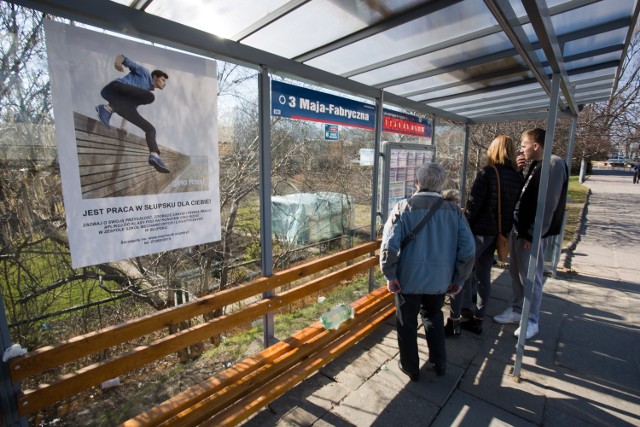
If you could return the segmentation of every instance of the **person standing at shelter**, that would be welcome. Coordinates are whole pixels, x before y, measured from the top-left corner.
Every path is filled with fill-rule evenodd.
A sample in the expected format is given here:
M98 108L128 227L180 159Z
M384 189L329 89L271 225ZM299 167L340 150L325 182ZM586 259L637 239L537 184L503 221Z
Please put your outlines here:
M518 166L523 167L526 161L532 161L530 165L520 197L514 211L514 221L510 241L511 262L509 270L512 282L512 305L502 313L494 317L494 322L505 323L520 323L526 281L532 245L534 225L537 211L537 204L544 152L545 130L538 128L524 131L521 138L521 155L517 158ZM557 154L550 157L550 167L544 214L542 218L542 230L533 283L533 292L527 326L526 339L533 337L539 332L539 315L542 296L544 265L544 251L550 237L559 234L562 228L568 185L568 171L566 163ZM520 334L520 327L513 333L517 338Z
M115 59L114 66L119 72L124 72L125 67L129 69L129 73L124 77L113 80L102 89L101 96L109 102L105 105L101 104L95 107L97 113L100 120L106 128L110 129L110 118L114 112L120 115L123 119L132 123L144 131L146 140L150 153L148 159L148 163L161 173L170 173L170 171L164 164L160 157L160 152L156 140L156 130L154 126L140 115L137 110L138 106L150 104L156 99L152 91L156 89L163 90L169 75L160 70L155 70L150 73L147 69L137 64L120 53Z
M482 334L482 324L491 292L491 274L498 232L498 200L500 199L500 216L502 233L507 235L513 227L513 213L524 182L522 173L517 170L514 140L506 135L498 135L491 143L487 150L487 164L481 169L473 182L465 210L466 217L474 236L476 249L474 271L460 293L452 298L450 316L445 327L446 336L460 335L462 328L478 334ZM462 307L472 311L472 279L477 281L477 309L470 320L462 321L461 317ZM498 177L495 173L499 173L500 195L498 195Z
M395 294L397 311L397 331L400 354L399 367L413 381L419 380L419 360L417 342L417 314L421 315L425 330L430 362L439 376L444 375L446 370L446 355L444 329L444 317L441 310L447 293L458 293L471 272L475 250L472 232L458 204L442 199L440 194L445 180L445 170L437 163L428 163L417 169L415 183L417 191L411 198L399 202L393 209L384 227L381 248L380 267L387 280L388 290Z

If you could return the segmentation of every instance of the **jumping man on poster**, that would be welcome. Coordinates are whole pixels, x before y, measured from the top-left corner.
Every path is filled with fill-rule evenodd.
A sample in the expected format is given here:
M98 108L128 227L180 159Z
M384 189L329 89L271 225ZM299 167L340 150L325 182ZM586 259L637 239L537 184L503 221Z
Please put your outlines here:
M122 128L127 120L144 131L146 140L150 152L148 163L161 173L171 173L159 156L160 152L156 140L156 130L154 126L140 115L137 110L137 106L150 104L156 99L152 91L156 88L160 90L164 89L168 75L160 70L155 70L150 73L147 69L137 64L120 53L116 58L114 64L116 70L124 73L125 67L129 69L129 73L124 77L113 80L102 89L101 96L109 103L96 106L96 111L101 122L110 130L110 116L115 112L123 118Z

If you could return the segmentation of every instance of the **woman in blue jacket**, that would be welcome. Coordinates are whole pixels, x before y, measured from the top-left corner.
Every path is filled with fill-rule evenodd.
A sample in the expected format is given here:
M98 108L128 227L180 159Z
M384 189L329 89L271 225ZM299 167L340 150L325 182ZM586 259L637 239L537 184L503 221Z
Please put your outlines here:
M440 376L445 374L446 362L444 327L444 317L441 310L447 293L457 293L471 273L475 250L472 234L466 219L456 203L442 200L440 193L445 181L445 170L437 163L427 163L416 171L416 192L412 197L397 204L392 211L384 227L379 265L386 278L389 291L395 294L397 310L397 331L400 354L399 367L413 382L419 379L419 360L417 344L417 315L420 314L425 329L430 361ZM433 211L432 217L420 230L415 232L415 238L404 244L406 237L412 235L418 224Z

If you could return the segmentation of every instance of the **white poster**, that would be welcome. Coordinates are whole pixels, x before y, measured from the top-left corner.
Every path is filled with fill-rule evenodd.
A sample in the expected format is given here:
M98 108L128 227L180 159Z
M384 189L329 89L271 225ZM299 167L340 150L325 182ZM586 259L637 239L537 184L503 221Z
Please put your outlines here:
M75 268L165 251L219 240L221 235L217 127L216 62L137 42L59 23L48 21L45 26L60 168L73 267Z

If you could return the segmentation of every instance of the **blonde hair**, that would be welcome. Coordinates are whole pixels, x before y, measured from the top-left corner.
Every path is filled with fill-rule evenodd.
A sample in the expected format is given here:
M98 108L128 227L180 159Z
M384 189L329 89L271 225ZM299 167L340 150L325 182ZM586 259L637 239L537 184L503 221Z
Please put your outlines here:
M491 143L487 151L487 165L496 165L498 164L511 166L515 165L515 149L513 141L509 136L503 135L498 135Z

